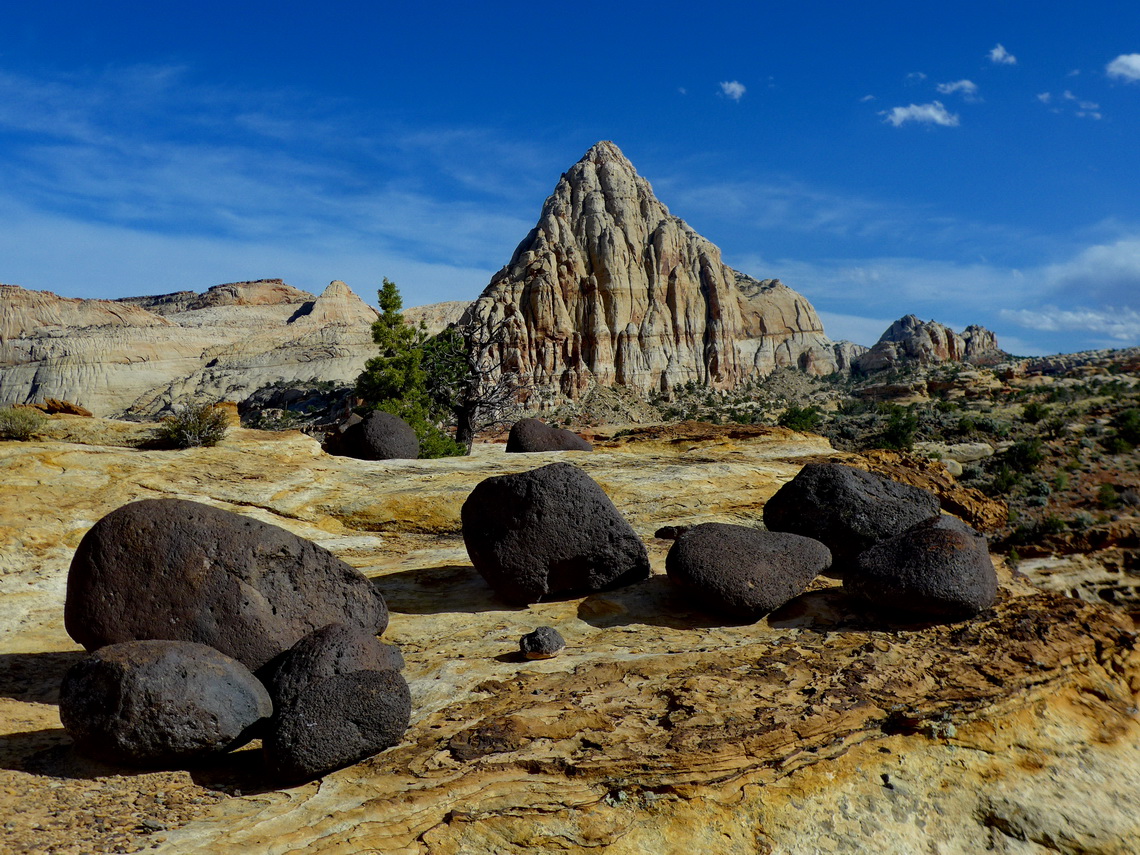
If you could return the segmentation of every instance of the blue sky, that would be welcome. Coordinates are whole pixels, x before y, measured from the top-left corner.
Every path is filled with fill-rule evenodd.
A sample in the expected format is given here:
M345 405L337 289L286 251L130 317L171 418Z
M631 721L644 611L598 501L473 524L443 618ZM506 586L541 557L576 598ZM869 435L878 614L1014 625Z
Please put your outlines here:
M392 4L259 2L186 4L45 2L4 5L0 22L0 282L72 296L110 297L204 289L221 282L274 277L318 293L334 277L371 299L384 275L398 282L407 305L475 298L533 224L560 175L599 139L616 141L672 212L722 248L727 263L758 278L779 277L813 301L831 336L871 344L893 319L910 312L957 328L977 322L995 331L1006 350L1029 354L1136 345L1140 338L1140 4L1131 2L779 3L424 3L414 10Z

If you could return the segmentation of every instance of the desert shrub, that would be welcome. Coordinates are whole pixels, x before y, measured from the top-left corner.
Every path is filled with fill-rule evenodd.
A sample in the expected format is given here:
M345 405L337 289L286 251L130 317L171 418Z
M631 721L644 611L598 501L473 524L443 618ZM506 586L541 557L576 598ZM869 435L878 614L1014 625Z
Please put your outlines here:
M1111 423L1117 437L1132 447L1140 445L1140 409L1133 408L1120 412L1113 417Z
M783 427L802 432L813 432L818 430L823 418L820 409L815 406L800 407L793 404L788 406L778 419L778 424Z
M1097 495L1098 504L1105 509L1112 509L1118 507L1120 503L1120 498L1114 486L1109 483L1104 483L1098 488Z
M1028 473L1033 471L1044 458L1044 452L1041 439L1035 439L1022 440L1015 443L1004 453L1003 457L1008 467L1019 473Z
M155 440L160 446L177 448L212 447L223 439L229 426L229 416L225 411L212 404L186 406L182 411L163 419L156 431Z
M890 413L887 425L883 432L882 439L882 444L884 448L899 450L909 450L913 445L918 428L918 418L916 414L900 407L894 407Z
M989 485L984 491L991 496L999 496L1008 494L1020 483L1022 476L1016 471L1007 465L1003 464L994 475Z
M7 407L0 410L0 439L9 440L27 440L46 422L46 417L40 410L28 407Z
M1068 473L1061 471L1056 474L1053 479L1053 490L1062 491L1068 488L1070 481Z
M1042 404L1032 400L1023 407L1022 417L1025 422L1034 425L1041 421L1048 415L1049 408Z

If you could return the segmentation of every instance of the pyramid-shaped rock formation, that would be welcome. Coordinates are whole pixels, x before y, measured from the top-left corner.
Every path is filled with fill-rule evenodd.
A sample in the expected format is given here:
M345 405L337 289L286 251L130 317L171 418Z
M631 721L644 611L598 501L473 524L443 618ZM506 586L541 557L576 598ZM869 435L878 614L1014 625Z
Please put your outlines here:
M621 385L644 393L665 392L688 381L725 389L788 365L822 376L846 368L859 347L829 341L814 309L805 298L775 279L756 280L723 264L719 249L669 212L615 144L599 141L564 175L544 205L538 223L469 310L469 315L490 330L502 329L501 363L519 374L523 382L550 393L575 397L594 385Z

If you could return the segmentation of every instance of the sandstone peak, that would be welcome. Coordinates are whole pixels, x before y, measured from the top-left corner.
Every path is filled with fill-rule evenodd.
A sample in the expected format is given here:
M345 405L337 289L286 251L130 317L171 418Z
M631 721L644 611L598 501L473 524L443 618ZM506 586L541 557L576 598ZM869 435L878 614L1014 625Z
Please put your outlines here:
M892 323L882 335L874 347L856 359L855 366L859 371L870 372L897 367L903 363L926 365L949 361L979 364L993 364L1005 356L998 346L996 336L984 327L971 324L960 335L949 327L933 320L923 321L913 314L908 314Z
M297 323L327 325L331 324L350 325L371 324L376 318L378 313L353 292L347 284L340 280L333 280L316 300L304 304L290 320L289 323Z
M775 279L758 281L723 264L719 249L670 212L615 144L606 140L593 145L561 178L543 207L537 224L516 249L508 265L496 274L468 314L490 328L502 325L506 335L501 354L503 364L518 373L528 385L573 398L593 386L622 385L644 393L665 391L688 382L724 388L788 365L821 375L846 367L853 346L836 345L826 338L820 321L809 301Z

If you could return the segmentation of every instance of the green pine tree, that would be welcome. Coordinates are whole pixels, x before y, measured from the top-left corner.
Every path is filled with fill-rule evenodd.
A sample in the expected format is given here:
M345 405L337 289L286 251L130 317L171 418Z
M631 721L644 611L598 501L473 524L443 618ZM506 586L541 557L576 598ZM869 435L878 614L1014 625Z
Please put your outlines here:
M373 341L378 345L379 353L368 361L357 379L356 390L366 409L382 410L404 419L415 431L420 442L420 457L438 457L464 454L465 449L441 430L440 423L446 415L432 399L427 387L428 377L424 365L425 330L406 323L401 312L402 302L397 286L385 277L378 293L378 301L381 313L372 326Z

